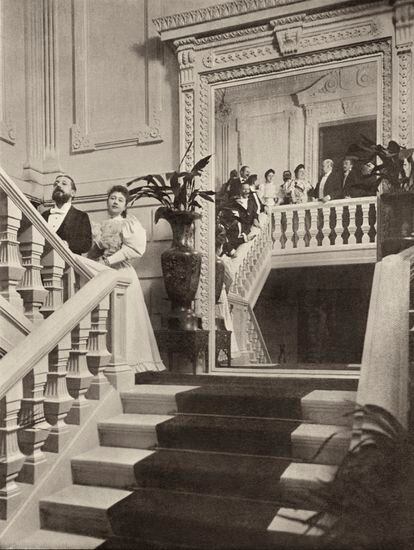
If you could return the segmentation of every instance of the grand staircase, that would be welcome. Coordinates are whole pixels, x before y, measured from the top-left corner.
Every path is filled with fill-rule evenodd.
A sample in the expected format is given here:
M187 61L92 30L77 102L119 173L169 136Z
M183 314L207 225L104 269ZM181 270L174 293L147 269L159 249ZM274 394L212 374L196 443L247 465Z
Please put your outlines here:
M98 423L99 446L73 457L70 462L73 483L39 501L40 529L16 543L13 548L96 548L103 544L102 548L284 548L311 547L317 543L315 537L303 537L303 524L281 517L307 514L306 490L320 479L329 479L348 448L351 434L349 417L343 415L353 409L357 380L272 379L193 376L148 373L138 376L138 384L128 391L120 393L123 413ZM316 459L312 459L323 441L336 432L330 443Z

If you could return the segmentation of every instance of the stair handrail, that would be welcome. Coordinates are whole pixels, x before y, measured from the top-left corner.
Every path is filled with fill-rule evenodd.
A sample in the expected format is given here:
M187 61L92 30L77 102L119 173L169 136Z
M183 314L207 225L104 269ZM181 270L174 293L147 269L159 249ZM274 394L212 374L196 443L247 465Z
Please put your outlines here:
M131 278L112 269L106 269L101 271L86 284L66 302L60 306L46 319L40 324L36 326L28 336L4 357L0 361L0 400L4 397L13 387L31 371L40 360L53 350L64 337L90 312L109 294L113 291L118 284L131 284Z
M364 344L360 378L357 394L357 405L373 404L382 407L394 416L406 428L408 424L409 402L409 323L410 285L414 275L414 245L398 254L389 255L376 264L373 282ZM360 422L357 418L353 428L357 429Z
M0 165L0 187L11 200L20 210L51 246L58 252L60 256L74 271L88 280L94 276L94 272L85 264L81 260L78 256L70 251L70 250L56 234L52 232L44 218L41 215L33 206L16 184L7 174Z

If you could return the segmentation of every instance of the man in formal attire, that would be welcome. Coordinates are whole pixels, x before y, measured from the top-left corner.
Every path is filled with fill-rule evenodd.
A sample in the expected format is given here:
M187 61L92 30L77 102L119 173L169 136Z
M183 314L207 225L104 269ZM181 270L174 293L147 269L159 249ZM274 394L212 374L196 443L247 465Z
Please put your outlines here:
M342 194L343 198L353 198L359 196L357 188L358 182L358 176L354 168L354 161L349 158L345 158L343 162L343 169L342 190Z
M88 214L72 206L72 200L76 193L76 186L74 181L69 175L58 175L54 183L52 197L54 204L52 208L45 211L42 215L47 222L50 229L58 235L61 239L67 243L70 250L76 254L80 254L88 252L92 245L92 235L90 222Z
M241 167L240 172L240 176L232 179L229 184L228 189L228 196L229 200L233 200L236 197L240 196L241 190L241 186L249 177L251 173L249 166L246 165Z
M331 159L324 159L322 166L323 174L316 186L314 192L314 196L315 198L324 202L331 200L342 198L342 189L340 180L333 170L334 164Z
M241 184L240 196L235 198L232 203L232 208L240 219L243 234L249 234L253 226L260 228L257 204L251 192L249 183L247 181Z

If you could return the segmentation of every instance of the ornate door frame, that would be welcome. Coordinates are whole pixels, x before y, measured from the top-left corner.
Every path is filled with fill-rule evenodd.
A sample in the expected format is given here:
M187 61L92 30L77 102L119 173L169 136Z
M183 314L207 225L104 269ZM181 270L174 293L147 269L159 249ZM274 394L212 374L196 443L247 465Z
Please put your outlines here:
M214 90L218 87L235 84L313 67L332 66L375 58L381 67L380 90L378 111L382 141L386 143L393 137L406 146L413 138L413 114L410 108L413 84L414 9L409 0L397 0L392 8L383 0L337 8L331 5L315 11L307 10L308 0L292 6L290 0L236 0L225 4L154 20L163 41L169 41L175 49L179 65L180 147L182 155L193 142L185 167L190 168L197 159L214 152ZM203 256L200 285L196 307L203 320L204 328L211 329L215 327L214 283L215 279L215 208L209 203L203 203L202 220L196 230L196 243ZM214 157L200 184L206 189L214 189ZM210 330L210 366L215 363L215 332ZM242 16L249 25L236 27ZM292 14L280 16L284 9ZM266 7L266 17L263 23L263 11Z

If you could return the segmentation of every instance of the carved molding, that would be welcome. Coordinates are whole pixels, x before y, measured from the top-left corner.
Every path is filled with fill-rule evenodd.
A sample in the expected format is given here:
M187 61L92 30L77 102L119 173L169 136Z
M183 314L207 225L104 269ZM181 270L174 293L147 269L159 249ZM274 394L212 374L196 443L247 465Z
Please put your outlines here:
M411 0L398 0L394 7L395 42L398 49L409 49L413 46L414 38L414 6Z
M412 107L410 84L412 80L412 52L403 52L398 54L399 93L398 125L399 143L404 146L410 145L410 119Z
M298 48L301 52L303 50L314 49L320 47L325 47L329 44L334 44L340 42L352 42L370 37L376 37L380 33L381 27L378 21L373 20L371 21L359 24L351 23L338 29L334 29L323 32L318 31L312 34L309 34L301 38Z
M274 28L274 32L279 48L281 55L289 55L297 53L302 35L304 22L306 17L305 13L297 15L278 19L270 22L270 25Z
M188 152L185 161L185 168L190 171L195 162L194 159L194 147L190 148L190 144L194 141L194 92L192 89L184 91L184 150Z
M155 26L158 32L179 28L187 26L231 17L272 8L293 4L298 2L298 0L234 0L221 4L207 7L159 18L153 20Z
M174 47L176 48L177 58L179 66L180 85L183 90L193 88L194 84L194 71L195 55L194 48L195 38L187 38L187 39L174 42Z
M143 23L145 36L144 41L147 47L145 63L146 67L145 72L148 76L146 83L144 103L145 103L145 120L143 124L138 122L135 130L119 134L119 128L111 128L104 132L96 132L89 126L89 114L88 105L90 101L88 95L87 77L88 55L88 17L86 0L76 0L73 5L73 24L74 32L73 49L75 89L74 94L74 122L70 129L71 153L84 153L91 152L96 150L143 144L158 143L162 141L161 130L161 82L157 60L152 60L148 48L154 47L149 39L147 21L150 2L145 0L145 15Z
M229 42L233 43L236 42L238 43L251 40L254 36L258 35L259 36L265 33L268 33L269 31L268 25L261 25L242 29L236 30L204 37L197 38L195 42L197 46L209 45L213 45L219 43Z

